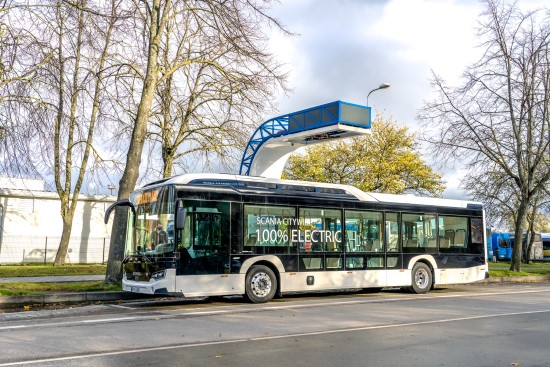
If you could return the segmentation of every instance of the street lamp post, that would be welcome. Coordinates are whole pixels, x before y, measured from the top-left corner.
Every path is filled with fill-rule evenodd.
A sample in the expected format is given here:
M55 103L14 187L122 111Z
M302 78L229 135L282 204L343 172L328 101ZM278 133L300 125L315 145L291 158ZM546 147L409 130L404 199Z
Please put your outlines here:
M113 195L113 190L116 189L116 186L112 184L108 184L107 187L110 191L110 195Z
M369 98L370 94L376 91L381 89L385 89L390 87L390 84L386 83L383 83L379 85L380 86L370 91L367 96L367 106L369 106Z

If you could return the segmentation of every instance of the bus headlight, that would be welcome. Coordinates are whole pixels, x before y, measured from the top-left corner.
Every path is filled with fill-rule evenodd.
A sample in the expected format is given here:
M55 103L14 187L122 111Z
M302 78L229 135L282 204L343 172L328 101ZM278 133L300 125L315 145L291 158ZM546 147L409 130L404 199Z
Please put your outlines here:
M151 278L156 281L160 280L165 278L166 272L165 270L157 272L156 272L152 274Z

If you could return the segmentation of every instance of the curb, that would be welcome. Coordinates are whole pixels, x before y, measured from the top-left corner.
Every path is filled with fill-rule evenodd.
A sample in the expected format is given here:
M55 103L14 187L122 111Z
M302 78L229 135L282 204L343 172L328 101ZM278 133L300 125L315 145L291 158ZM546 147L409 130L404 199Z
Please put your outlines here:
M528 283L546 281L550 281L550 275L544 275L540 276L518 276L489 278L484 280L479 281L473 284L481 284L504 283Z

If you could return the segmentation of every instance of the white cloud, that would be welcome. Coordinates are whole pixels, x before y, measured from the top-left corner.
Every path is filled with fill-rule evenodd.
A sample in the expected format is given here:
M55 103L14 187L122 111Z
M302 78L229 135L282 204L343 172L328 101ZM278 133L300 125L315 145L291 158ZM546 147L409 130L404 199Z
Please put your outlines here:
M476 44L475 29L477 25L477 17L480 10L478 2L419 0L395 0L389 2L385 8L382 16L370 29L369 35L398 44L399 48L396 52L395 56L400 59L422 65L454 80L459 76L467 65L475 61L480 51L475 49Z
M274 9L274 13L290 30L300 35L295 37L286 37L277 32L272 33L271 47L281 61L287 64L291 72L291 86L293 90L289 97L279 98L280 114L336 100L342 100L366 105L366 97L369 91L384 82L391 83L391 89L378 92L369 101L376 112L393 117L400 123L407 123L414 129L414 116L430 93L429 81L432 69L449 81L457 79L476 55L474 29L480 9L478 1L424 0L362 1L358 0L338 1L286 0Z

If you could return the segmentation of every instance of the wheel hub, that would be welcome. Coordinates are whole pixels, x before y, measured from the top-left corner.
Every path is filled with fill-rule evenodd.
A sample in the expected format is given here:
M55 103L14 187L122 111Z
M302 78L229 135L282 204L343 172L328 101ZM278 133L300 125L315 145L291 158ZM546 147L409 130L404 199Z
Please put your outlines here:
M270 293L272 285L270 277L265 273L259 272L252 277L251 284L251 288L254 294L259 297L264 297Z
M428 285L428 281L429 277L425 269L418 269L415 274L415 282L418 287L423 289L427 287Z

